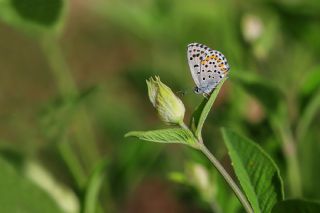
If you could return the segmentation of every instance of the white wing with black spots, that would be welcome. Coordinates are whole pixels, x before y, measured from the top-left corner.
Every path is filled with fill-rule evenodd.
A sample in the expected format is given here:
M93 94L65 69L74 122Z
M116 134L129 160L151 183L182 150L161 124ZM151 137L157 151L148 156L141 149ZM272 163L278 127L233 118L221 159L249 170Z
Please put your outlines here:
M196 85L197 85L196 92L202 94L210 94L216 87L222 79L226 77L230 68L227 61L225 57L221 52L211 49L204 45L196 43L188 44L188 60L191 72Z
M200 84L201 75L200 71L201 65L201 61L207 56L209 52L208 51L209 48L204 45L203 45L196 43L192 43L188 45L187 53L189 66L194 82L199 88Z

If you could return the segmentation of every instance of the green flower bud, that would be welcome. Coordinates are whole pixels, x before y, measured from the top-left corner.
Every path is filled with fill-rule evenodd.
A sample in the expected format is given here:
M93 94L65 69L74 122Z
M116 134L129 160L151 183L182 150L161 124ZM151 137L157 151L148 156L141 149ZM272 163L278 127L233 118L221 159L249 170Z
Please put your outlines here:
M151 78L150 79L145 82L147 82L149 99L153 105L157 110L161 120L162 120L167 123L172 124L181 124L183 121L184 116L185 112L185 108L181 100L174 94L170 88L161 82L159 77L156 76L155 79Z

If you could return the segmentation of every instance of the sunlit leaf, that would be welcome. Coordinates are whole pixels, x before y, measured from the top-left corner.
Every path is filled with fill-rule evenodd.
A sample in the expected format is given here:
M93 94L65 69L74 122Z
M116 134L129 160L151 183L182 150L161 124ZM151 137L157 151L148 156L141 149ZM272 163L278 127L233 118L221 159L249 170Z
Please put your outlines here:
M210 99L204 98L203 101L201 103L194 112L192 116L191 123L191 125L194 131L195 131L195 135L199 138L200 137L203 126L204 123L211 109L213 104L216 99L219 92L223 84L227 78L224 78L213 92L209 98Z
M185 144L195 148L198 146L197 141L194 136L192 132L190 130L179 128L173 128L171 129L156 130L148 131L133 131L126 134L125 137L130 137L128 136L136 137L142 140L147 141L159 143L176 143Z
M255 213L269 213L275 204L283 199L283 189L282 182L278 168L271 158L256 144L248 139L243 137L232 131L224 128L222 131L225 143L228 149L236 175L237 176L244 191Z

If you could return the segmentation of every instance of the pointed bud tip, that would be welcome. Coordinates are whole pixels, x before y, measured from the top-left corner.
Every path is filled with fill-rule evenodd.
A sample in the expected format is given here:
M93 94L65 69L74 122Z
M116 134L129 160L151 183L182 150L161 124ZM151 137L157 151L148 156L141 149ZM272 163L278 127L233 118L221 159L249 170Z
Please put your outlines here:
M150 81L147 81L148 91L149 98L154 107L156 108L160 117L160 119L167 123L174 124L178 124L182 122L184 117L185 112L185 108L182 102L172 91L168 86L161 82L160 77L158 76L153 77L155 78L149 78Z

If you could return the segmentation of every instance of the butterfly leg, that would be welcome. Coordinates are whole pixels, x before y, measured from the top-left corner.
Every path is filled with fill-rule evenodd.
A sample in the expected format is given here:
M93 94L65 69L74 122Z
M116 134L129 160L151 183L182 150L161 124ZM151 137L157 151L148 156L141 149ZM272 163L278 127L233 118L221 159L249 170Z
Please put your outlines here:
M211 94L205 93L203 93L203 96L207 99L209 99L210 95Z

